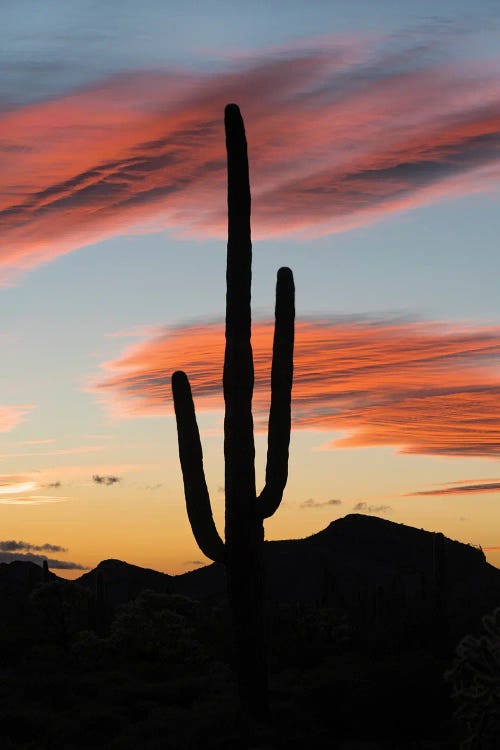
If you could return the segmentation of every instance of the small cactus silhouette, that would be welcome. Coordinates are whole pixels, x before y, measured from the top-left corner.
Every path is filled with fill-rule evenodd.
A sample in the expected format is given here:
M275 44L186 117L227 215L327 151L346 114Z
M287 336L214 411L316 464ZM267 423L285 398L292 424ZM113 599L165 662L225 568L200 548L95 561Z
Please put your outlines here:
M251 339L251 266L250 193L246 137L240 110L235 104L229 104L225 110L228 181L228 221L226 319L226 342L223 377L225 408L224 434L225 478L225 542L220 538L214 522L203 467L202 450L189 381L185 373L178 371L172 375L172 387L177 424L179 451L188 517L196 540L202 552L211 559L226 564L228 592L233 624L237 678L242 705L251 715L260 716L267 714L267 677L264 609L263 520L274 514L280 504L287 479L291 418L291 395L293 372L294 321L294 285L292 271L287 268L279 269L277 279L267 460L265 485L259 496L256 492L252 406L254 372Z

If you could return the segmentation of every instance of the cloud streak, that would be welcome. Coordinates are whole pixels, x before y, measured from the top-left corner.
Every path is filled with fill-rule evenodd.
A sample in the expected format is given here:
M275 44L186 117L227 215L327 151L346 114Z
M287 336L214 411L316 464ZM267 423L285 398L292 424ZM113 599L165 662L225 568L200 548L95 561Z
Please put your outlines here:
M42 488L60 488L61 482L55 482L44 485L40 485L38 481L39 477L37 472L25 475L9 474L0 474L0 504L14 505L12 504L24 505L50 503L65 501L71 499L68 497L30 494ZM14 544L25 545L28 543L20 542L0 542L0 551L2 544ZM58 549L50 550L50 544L45 547L50 551L59 551ZM31 548L37 551L43 548Z
M463 495L468 494L479 494L495 492L500 492L500 482L482 482L484 483L468 484L460 484L443 487L417 491L405 494L404 497L425 496Z
M84 446L72 448L58 449L40 452L29 452L7 453L0 453L0 459L8 458L31 457L42 457L66 455L83 454L97 452L103 450L104 446L99 445L97 446Z
M353 508L353 512L372 514L386 513L392 510L391 506L382 504L378 505L369 504L364 501L360 501L355 504Z
M396 212L452 196L491 188L498 171L500 105L495 70L485 63L480 67L425 61L425 46L409 48L398 55L367 47L365 41L352 42L349 49L334 39L320 41L315 50L310 42L269 53L258 61L247 59L231 64L231 72L198 73L191 71L138 72L118 75L59 98L15 108L0 114L0 151L2 158L0 185L1 269L5 280L21 269L31 268L88 243L128 231L154 231L171 228L205 236L225 235L225 163L222 111L227 101L238 100L246 118L252 158L254 235L271 236L294 232L311 237L363 225Z
M34 490L37 486L37 483L29 479L14 479L14 481L9 477L4 476L0 476L0 496L4 495L17 494Z
M22 561L35 563L42 566L44 560L46 560L50 569L83 570L88 570L88 567L71 561L65 561L52 558L48 558L44 555L40 555L29 552L25 553L19 552L6 552L0 551L0 563L9 563L17 561Z
M500 326L454 326L436 323L341 319L297 321L292 414L294 427L344 433L325 447L397 446L400 452L432 455L494 457L500 456L500 371ZM172 328L126 349L121 357L103 365L103 375L90 386L116 415L128 417L172 414L170 379L174 370L183 369L189 374L198 410L222 410L222 369L224 345L224 328L218 323ZM252 338L255 366L254 408L257 429L265 428L267 420L273 323L254 322Z
M94 474L92 477L93 482L96 484L106 486L111 486L121 481L121 477L113 475L104 475Z
M316 501L314 498L310 498L300 503L299 508L304 509L317 508L331 506L337 506L343 503L338 499L332 499L325 501Z
M0 498L0 504L9 505L36 505L49 504L70 501L69 497L58 496L32 495L31 496Z
M15 552L19 551L26 552L66 552L67 549L58 545L54 545L47 543L40 545L35 545L29 542L10 540L0 541L0 552Z
M9 432L11 431L20 424L25 421L26 417L34 407L33 405L0 405L0 432ZM1 264L1 255L2 251L0 249L0 266Z

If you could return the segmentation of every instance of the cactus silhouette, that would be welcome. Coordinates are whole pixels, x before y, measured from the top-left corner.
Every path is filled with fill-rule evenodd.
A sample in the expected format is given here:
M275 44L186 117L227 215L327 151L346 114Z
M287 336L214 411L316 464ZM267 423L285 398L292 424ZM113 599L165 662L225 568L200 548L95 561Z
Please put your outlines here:
M228 186L228 241L227 246L226 341L223 376L225 408L224 433L225 479L225 542L220 538L214 522L203 467L203 456L190 385L185 373L178 371L172 375L172 387L177 425L179 451L188 517L196 540L202 552L212 560L226 564L228 595L232 616L235 647L235 665L241 702L247 712L255 716L264 716L268 711L266 645L264 615L263 519L272 516L279 506L287 480L291 417L291 395L293 372L294 319L294 284L291 269L280 267L277 276L275 318L271 380L271 401L268 429L268 445L265 485L259 496L256 491L252 401L254 373L251 339L251 268L252 252L250 222L251 203L245 130L239 107L230 103L225 109Z

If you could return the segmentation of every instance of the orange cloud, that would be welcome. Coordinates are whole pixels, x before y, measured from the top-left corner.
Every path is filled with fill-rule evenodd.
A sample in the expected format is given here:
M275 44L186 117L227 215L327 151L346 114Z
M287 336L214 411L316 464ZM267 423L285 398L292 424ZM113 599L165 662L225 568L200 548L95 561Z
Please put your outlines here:
M463 484L457 483L457 486L451 486L433 489L417 491L403 495L404 497L423 496L435 496L461 494L480 494L500 491L500 482L486 482L471 484Z
M0 408L0 432L8 432L12 430L25 420L26 416L34 407L33 405L2 405Z
M123 74L65 96L0 113L0 147L2 170L0 177L0 259L4 280L15 270L32 267L83 245L122 232L157 230L167 227L208 235L225 234L225 162L222 114L224 103L236 99L246 116L252 163L254 234L268 236L298 231L310 236L342 230L442 197L491 187L498 170L500 108L495 70L425 65L414 50L396 60L359 45L348 54L340 45L323 45L312 52L310 43L269 55L261 62L241 61L231 73L188 74L177 71Z
M401 452L457 456L500 456L500 380L498 366L500 351L500 326L453 328L439 323L380 321L340 319L297 322L292 415L295 427L346 433L327 445L331 448L385 445L397 446ZM165 415L172 412L170 378L173 371L183 368L189 375L198 409L218 410L222 408L222 369L225 333L222 324L206 324L168 330L127 349L119 359L105 363L103 376L91 386L119 416ZM267 419L273 323L257 321L253 328L252 340L255 364L254 409L258 428L264 427Z

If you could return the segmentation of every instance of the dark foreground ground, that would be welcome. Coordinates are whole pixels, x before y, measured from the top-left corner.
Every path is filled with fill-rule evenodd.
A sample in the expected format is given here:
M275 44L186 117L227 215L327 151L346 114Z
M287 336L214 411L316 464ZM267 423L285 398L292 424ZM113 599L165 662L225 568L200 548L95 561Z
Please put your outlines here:
M68 604L57 590L60 584L45 584L35 590L17 618L18 628L3 629L0 651L0 749L5 750L64 750L102 748L113 750L181 750L237 748L329 748L341 750L437 749L459 748L457 731L453 723L449 684L442 678L451 658L434 654L430 643L407 650L396 644L360 643L348 622L326 608L276 608L270 630L272 722L268 727L253 727L250 740L246 741L239 716L231 667L230 638L226 612L221 605L202 605L185 597L147 592L120 609L110 622L94 622L94 629L81 630L77 611L87 602L83 591Z
M121 667L102 669L78 669L73 665L39 664L37 669L7 670L2 674L0 736L1 748L37 749L108 748L115 750L183 748L231 748L243 746L232 678L223 665L212 665L196 674L181 667L166 669L164 664L135 661ZM255 729L253 747L294 748L430 748L454 748L446 692L437 680L424 684L422 666L402 659L401 664L361 663L345 657L310 668L283 670L272 679L272 729ZM432 667L425 677L430 678Z

